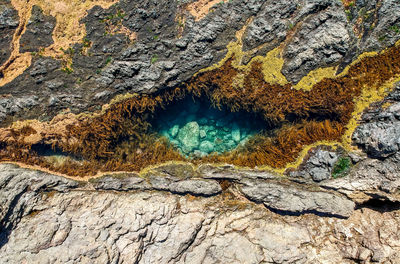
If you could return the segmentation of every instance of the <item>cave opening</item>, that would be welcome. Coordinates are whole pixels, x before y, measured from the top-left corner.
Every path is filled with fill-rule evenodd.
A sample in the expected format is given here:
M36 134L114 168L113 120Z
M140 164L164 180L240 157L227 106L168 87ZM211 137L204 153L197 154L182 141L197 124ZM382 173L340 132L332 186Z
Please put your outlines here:
M244 111L232 112L225 106L214 107L207 97L195 97L187 96L183 99L177 100L168 105L165 109L160 109L155 113L151 122L153 132L155 132L160 136L165 137L171 145L177 149L183 156L191 158L200 158L212 154L222 154L233 150L240 146L244 146L254 135L267 132L271 128L265 120L255 113L251 113Z

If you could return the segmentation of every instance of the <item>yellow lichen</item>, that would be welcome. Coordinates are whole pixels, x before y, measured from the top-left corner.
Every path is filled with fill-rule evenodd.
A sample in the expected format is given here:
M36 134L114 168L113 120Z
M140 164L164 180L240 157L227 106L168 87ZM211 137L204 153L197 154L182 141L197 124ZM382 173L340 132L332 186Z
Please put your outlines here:
M281 56L281 50L278 48L276 48L268 52L266 56L264 57L255 58L255 60L259 58L262 62L262 71L264 76L264 80L268 83L273 84L277 84L284 85L288 83L287 79L286 78L281 72L284 62L283 58Z
M327 78L334 78L336 74L337 68L338 67L325 67L327 68L322 68L314 70L310 72L300 80L297 84L293 86L293 88L299 90L310 91L314 85L322 80L322 79Z
M351 140L352 135L359 124L358 121L359 121L364 110L368 108L372 103L380 101L384 99L392 90L395 83L400 82L400 75L398 75L377 88L372 87L368 86L363 87L361 95L357 98L354 99L355 103L354 112L352 113L352 117L349 122L346 126L346 132L343 137L343 141L342 142L344 147L350 151L355 149L352 146L352 138Z
M381 109L386 109L392 105L394 103L390 102L386 102L384 103L383 103L381 107L383 108Z
M270 84L275 84L284 85L289 83L285 76L282 73L282 69L284 64L284 60L282 54L284 46L281 45L271 50L264 56L256 56L252 58L248 64L244 65L242 64L244 57L250 56L257 50L252 50L244 52L242 48L243 48L242 38L245 31L249 24L251 23L252 19L249 19L245 25L236 34L236 40L231 42L227 46L227 53L223 59L217 63L201 70L194 75L205 72L214 70L219 68L223 65L230 59L232 59L232 66L244 73L249 72L249 69L254 62L258 62L262 64L262 71L266 82ZM326 68L321 68L311 71L305 76L295 85L292 86L294 89L308 91L317 83L326 78L334 78L336 75L337 67L324 67ZM240 84L242 79L239 75L236 84ZM358 60L361 60L364 55Z

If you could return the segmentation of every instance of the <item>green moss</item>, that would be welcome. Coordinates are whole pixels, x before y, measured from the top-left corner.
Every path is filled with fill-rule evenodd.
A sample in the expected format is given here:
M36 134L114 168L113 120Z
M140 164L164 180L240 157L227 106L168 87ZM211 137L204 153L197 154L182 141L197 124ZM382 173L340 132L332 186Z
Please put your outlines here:
M389 28L389 29L397 34L399 34L400 32L400 30L398 26L396 25L394 25Z
M158 60L158 54L157 56L156 54L152 56L151 60L151 64L153 64L157 62Z
M349 171L351 167L352 164L350 158L346 157L341 157L336 163L333 168L332 173L332 177L335 179L340 177L344 177Z
M73 69L69 67L65 66L67 67L62 68L61 70L66 73L69 74L71 74L73 71Z
M110 56L108 57L107 58L105 62L105 65L107 65L112 61L112 57Z
M352 21L353 17L351 11L348 9L346 9L345 12L348 20L351 21Z
M82 42L83 47L87 47L86 48L90 47L92 42L88 39L85 37L82 41Z

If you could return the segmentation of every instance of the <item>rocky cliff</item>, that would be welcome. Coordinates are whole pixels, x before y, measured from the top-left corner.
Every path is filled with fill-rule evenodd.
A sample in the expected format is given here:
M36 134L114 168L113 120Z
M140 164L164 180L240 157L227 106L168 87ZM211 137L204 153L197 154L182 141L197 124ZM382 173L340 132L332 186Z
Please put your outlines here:
M350 1L301 0L291 1L249 0L194 0L176 1L130 0L74 1L34 0L0 0L0 263L400 263L400 2L396 0Z

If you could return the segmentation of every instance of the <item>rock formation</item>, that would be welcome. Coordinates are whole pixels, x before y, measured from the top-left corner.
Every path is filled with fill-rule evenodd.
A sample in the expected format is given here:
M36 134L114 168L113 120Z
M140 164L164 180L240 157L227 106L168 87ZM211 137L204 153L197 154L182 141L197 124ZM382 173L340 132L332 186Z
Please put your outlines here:
M103 1L4 0L0 2L0 209L0 263L400 263L400 2L396 0L349 1L329 0L263 0ZM206 110L198 102L205 102L212 107Z

